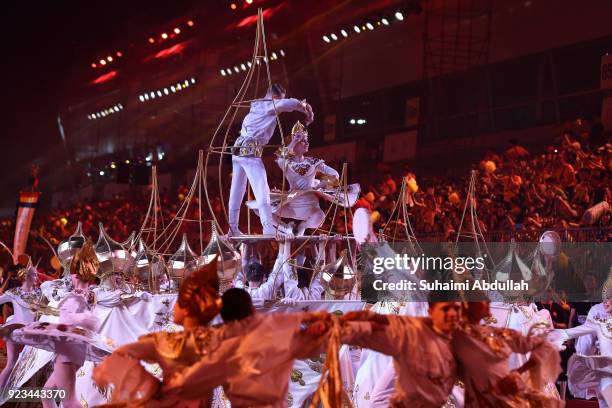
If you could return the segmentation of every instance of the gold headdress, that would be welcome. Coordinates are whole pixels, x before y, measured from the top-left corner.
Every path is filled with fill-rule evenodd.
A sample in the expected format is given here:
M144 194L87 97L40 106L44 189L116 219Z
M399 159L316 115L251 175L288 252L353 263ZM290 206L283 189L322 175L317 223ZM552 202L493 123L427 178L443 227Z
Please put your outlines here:
M70 265L70 274L76 274L81 279L87 281L92 281L96 278L99 268L99 262L92 241L88 239L80 250L75 255L72 259Z
M217 258L194 272L184 279L180 287L177 301L181 308L188 310L189 314L197 318L203 324L207 323L215 317L220 312L222 303L218 293L219 287L219 281L217 273Z
M20 281L24 281L27 277L31 275L33 276L37 274L37 271L35 267L30 263L27 267L21 268L17 271L17 276Z
M28 268L20 268L17 273L17 278L21 281L22 281L26 278L28 270Z
M292 128L291 133L292 136L297 133L302 133L308 135L308 132L305 126L298 120L294 125Z
M277 150L276 155L282 158L286 158L294 156L293 150L288 146L293 142L295 134L300 134L302 138L308 139L308 132L305 126L298 120L294 125L291 130L291 134L285 138L285 147L281 147Z

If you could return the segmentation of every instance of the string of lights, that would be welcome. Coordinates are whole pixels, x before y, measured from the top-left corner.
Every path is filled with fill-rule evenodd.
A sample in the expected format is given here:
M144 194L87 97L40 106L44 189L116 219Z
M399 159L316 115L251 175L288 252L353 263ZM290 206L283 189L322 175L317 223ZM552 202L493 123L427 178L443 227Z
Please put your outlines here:
M142 93L138 96L139 101L143 103L149 101L176 93L186 89L192 85L196 84L196 80L193 76L189 79L185 79L184 81L178 82L156 90L146 91Z
M418 1L412 2L406 7L402 9L386 15L378 16L363 20L353 25L352 29L349 29L348 26L337 31L325 33L322 37L323 41L328 44L337 41L343 40L356 35L375 30L377 28L388 27L395 23L397 23L405 21L406 17L411 14L419 14L422 12L422 8Z
M151 44L173 38L181 34L182 32L181 27L186 28L180 25L175 27L170 31L165 31L155 36L150 36L147 41ZM188 20L185 24L188 28L194 27L195 24L193 20Z
M88 115L87 118L90 120L94 120L103 118L114 114L119 112L123 110L123 106L120 102L112 107L107 109L102 110Z
M239 74L241 71L246 72L252 65L251 61L247 61L236 65L232 68L225 68L220 70L220 74L223 76L229 76L235 74ZM281 58L286 56L286 52L281 48L278 52L274 51L270 54L269 61L275 61ZM268 63L268 59L264 57L264 61ZM256 60L256 64L259 64L261 62L258 60Z
M118 51L114 53L115 57L112 56L114 55L109 55L104 58L102 58L99 60L91 63L91 67L95 69L104 67L108 64L110 64L116 60L118 58L119 58L123 57L123 53L120 51Z

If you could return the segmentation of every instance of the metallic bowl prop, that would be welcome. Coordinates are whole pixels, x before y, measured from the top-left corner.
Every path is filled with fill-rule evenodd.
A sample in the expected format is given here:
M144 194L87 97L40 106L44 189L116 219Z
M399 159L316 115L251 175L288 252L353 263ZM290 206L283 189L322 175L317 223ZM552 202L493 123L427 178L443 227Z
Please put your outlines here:
M161 283L167 279L167 272L165 263L162 257L149 250L141 238L138 242L138 250L131 263L129 270L130 278L139 289L153 293L159 293Z
M124 246L111 238L106 232L102 223L99 223L99 237L95 247L96 254L100 264L100 269L99 273L101 277L111 273L124 272L128 267L131 262L132 257L130 253L126 250Z
M126 250L130 252L131 257L133 258L136 256L138 243L136 241L136 234L133 230L130 235L127 237L125 241L120 243Z
M348 257L346 251L343 251L336 261L329 264L325 265L321 271L321 283L327 293L336 298L341 298L351 292L356 282L356 276L355 271L349 263Z
M69 237L60 242L57 248L57 257L61 264L64 268L68 268L73 257L84 244L86 239L82 232L82 225L80 220L74 233Z
M198 255L190 248L186 234L183 234L181 243L177 251L172 255L167 263L168 272L172 280L176 281L177 285L179 286L183 279L189 276L189 274L198 268Z
M213 221L212 226L211 237L209 242L203 251L199 261L199 265L205 265L209 263L217 256L217 274L219 278L220 291L223 292L230 287L237 273L241 267L241 257L240 252L235 249L231 244L220 237L217 231L216 225Z

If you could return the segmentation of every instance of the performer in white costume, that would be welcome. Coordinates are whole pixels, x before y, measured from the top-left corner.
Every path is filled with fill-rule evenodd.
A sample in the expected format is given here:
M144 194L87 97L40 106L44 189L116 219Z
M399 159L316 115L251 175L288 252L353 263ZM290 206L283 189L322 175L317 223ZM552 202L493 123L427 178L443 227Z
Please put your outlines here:
M14 341L55 352L56 356L52 373L45 384L44 388L64 388L67 392L67 396L62 403L64 408L73 408L82 407L76 396L76 390L75 386L77 370L81 367L86 359L99 359L105 354L110 353L110 348L100 341L95 334L99 322L91 312L96 299L90 288L95 280L99 265L92 243L88 241L72 260L70 267L70 276L73 288L58 304L59 312L59 324L41 323L33 323L21 329L14 331L11 336ZM43 407L55 407L55 402L50 400L43 400Z
M306 122L311 123L313 119L312 107L308 103L292 98L285 98L286 91L278 84L273 84L264 98L251 102L250 110L243 120L240 136L234 144L232 160L233 168L228 210L230 235L237 235L241 234L238 228L239 224L240 210L248 181L252 189L257 202L260 220L263 227L263 234L271 235L276 233L272 217L270 203L270 190L268 185L266 171L261 157L263 148L271 139L277 124L277 113L299 111L306 114ZM279 231L285 233L284 229L279 226Z
M263 266L258 258L250 254L250 244L246 243L241 247L242 257L242 270L237 273L233 283L233 287L241 288L248 292L252 299L257 303L267 300L272 300L276 297L276 293L283 283L283 276L282 271L283 261L282 254L280 250L272 270L269 274L268 278L264 283L265 272ZM248 286L244 285L248 282Z
M7 355L6 364L0 375L0 391L4 388L11 372L17 361L22 346L14 343L10 338L10 333L14 330L35 321L34 307L40 304L42 294L40 290L36 285L38 275L36 270L32 265L18 271L18 278L23 281L20 287L7 290L4 294L0 295L0 305L6 303L12 303L14 314L8 318L6 323L0 327L0 337L5 337Z
M568 363L568 385L573 394L587 398L596 396L599 401L600 407L612 407L612 288L608 288L604 294L604 303L593 306L590 310L586 321L583 325L568 329L556 330L548 336L561 348L561 344L570 339L584 336L592 338L586 343L595 344L595 339L599 350L595 347L586 348L584 344L578 343L576 347L577 354L572 355Z
M282 169L289 184L289 192L282 198L280 193L271 193L271 199L272 213L278 222L282 217L301 221L297 227L297 236L303 236L306 229L314 229L320 227L324 220L325 214L319 206L319 199L322 198L345 207L351 207L356 201L360 192L359 184L350 184L346 192L338 187L339 175L336 170L326 165L323 160L311 157L304 156L308 151L309 146L308 133L305 127L298 121L293 127L291 133L291 140L284 151L278 153L277 165ZM249 202L249 207L254 208L257 203ZM319 174L324 176L320 179L315 178Z
M296 301L303 300L321 300L323 289L320 278L321 266L324 261L325 247L325 243L322 239L318 244L317 258L313 262L314 270L310 271L305 267L297 265L296 260L290 258L291 254L291 243L288 239L278 247L283 260L283 283L285 298L281 300L281 303L291 304ZM300 273L302 277L306 277L308 282L300 282Z

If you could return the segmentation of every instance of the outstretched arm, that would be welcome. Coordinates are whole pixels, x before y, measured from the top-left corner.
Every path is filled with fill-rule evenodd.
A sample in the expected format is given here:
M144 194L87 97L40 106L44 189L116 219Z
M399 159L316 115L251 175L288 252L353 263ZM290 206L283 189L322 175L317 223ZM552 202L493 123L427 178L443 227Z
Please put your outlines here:
M141 360L149 362L155 362L157 358L157 355L154 338L153 337L155 334L141 336L136 342L125 344L117 349L112 353L122 356L138 360Z
M366 310L362 311L349 312L341 318L344 321L342 342L348 344L371 349L378 352L393 356L399 353L408 351L413 348L410 347L411 339L411 333L415 331L408 328L411 325L410 318L406 317L391 316L378 314Z
M583 336L592 335L596 335L597 331L595 326L588 320L582 325L578 326L568 329L557 329L552 331L547 335L547 339L558 349L565 349L564 343L569 340L577 338Z
M314 116L312 108L305 100L303 101L293 98L283 98L285 99L274 100L274 105L278 113L298 111L306 114L306 125L310 124L313 120Z
M3 304L7 303L12 302L12 300L10 296L6 294L2 294L1 296L0 294L0 305Z

